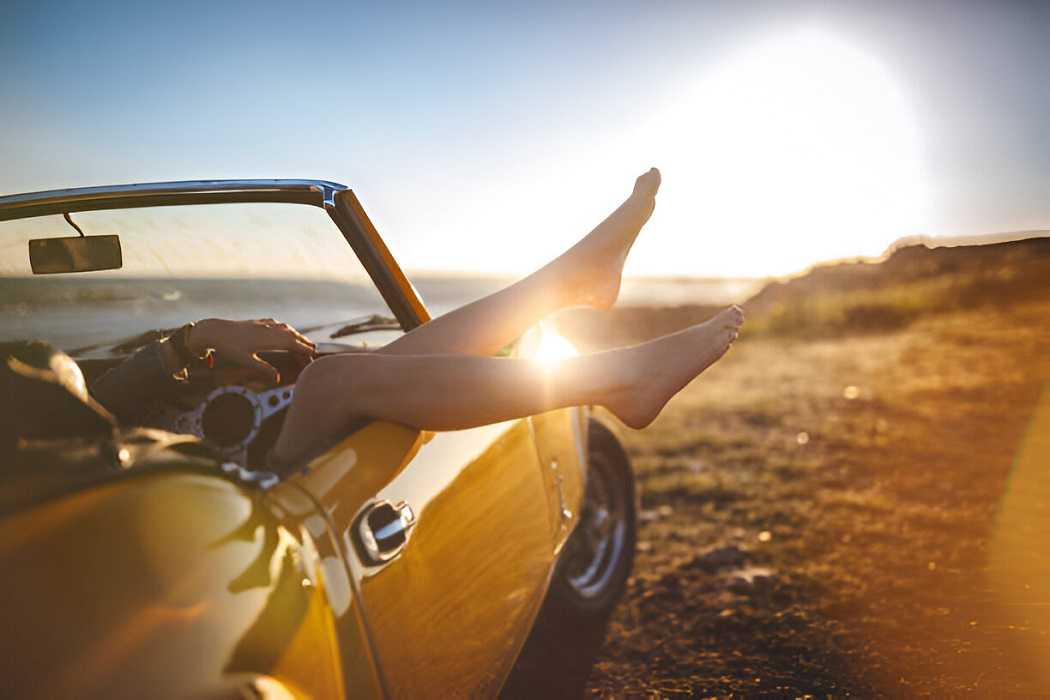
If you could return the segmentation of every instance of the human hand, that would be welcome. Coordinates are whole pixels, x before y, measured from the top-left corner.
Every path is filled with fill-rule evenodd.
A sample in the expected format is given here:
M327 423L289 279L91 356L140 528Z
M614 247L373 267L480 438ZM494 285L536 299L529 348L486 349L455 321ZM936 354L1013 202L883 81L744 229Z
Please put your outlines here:
M255 376L266 381L280 383L280 375L277 369L259 357L258 352L281 350L292 352L306 364L316 356L316 345L290 326L270 318L257 320L235 321L220 319L204 319L194 325L187 340L190 351L198 356L211 349L224 361L248 370Z

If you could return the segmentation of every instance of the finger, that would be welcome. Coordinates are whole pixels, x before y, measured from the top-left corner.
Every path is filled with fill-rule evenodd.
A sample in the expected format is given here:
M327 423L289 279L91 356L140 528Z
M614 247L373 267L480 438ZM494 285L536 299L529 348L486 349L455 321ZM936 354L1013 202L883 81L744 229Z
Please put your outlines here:
M285 324L269 328L270 340L276 344L275 348L286 349L295 352L299 352L312 353L316 351L316 347L314 343L304 336Z
M254 353L242 352L225 354L225 359L235 365L253 373L253 375L265 381L280 382L280 375L278 370Z
M315 345L312 341L293 327L285 323L281 323L275 327L291 335L301 342L309 346L314 347Z
M311 356L316 352L315 347L302 342L292 337L289 337L282 348L294 353Z
M286 336L287 340L284 348L292 352L312 357L316 352L316 347L312 344L305 343L292 336Z
M279 384L282 379L278 370L256 354L251 355L252 367L260 379L265 379L271 381L275 384Z

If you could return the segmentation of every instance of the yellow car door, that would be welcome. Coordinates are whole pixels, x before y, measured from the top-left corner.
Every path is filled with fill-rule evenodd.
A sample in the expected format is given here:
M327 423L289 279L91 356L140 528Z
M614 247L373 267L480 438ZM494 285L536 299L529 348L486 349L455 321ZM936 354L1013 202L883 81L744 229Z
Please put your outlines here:
M497 693L529 631L551 574L554 536L545 483L528 420L517 420L465 431L426 433L380 421L365 426L311 464L294 480L321 504L344 554L386 692L395 697L491 696Z
M584 495L587 461L585 452L586 446L588 411L584 408L572 408L552 411L530 417L537 450L550 496L549 509L552 515L552 531L555 551L559 551L578 521Z
M495 696L512 666L543 600L552 571L558 521L550 508L552 495L536 449L530 422L526 418L464 431L426 433L385 422L374 422L361 428L312 463L292 480L319 503L343 552L362 619L386 694L397 698ZM331 215L358 255L395 317L408 330L429 319L429 314L355 196L349 189L336 195Z

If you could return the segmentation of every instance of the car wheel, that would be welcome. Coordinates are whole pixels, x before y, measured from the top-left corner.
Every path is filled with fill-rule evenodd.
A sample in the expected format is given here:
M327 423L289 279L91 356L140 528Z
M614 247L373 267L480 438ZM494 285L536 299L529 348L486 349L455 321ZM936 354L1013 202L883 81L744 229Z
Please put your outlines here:
M622 595L633 565L636 530L635 485L629 458L619 441L610 429L597 420L590 420L588 433L589 449L587 482L579 520L562 553L551 584L550 602L583 623L599 620L603 623Z
M589 446L587 484L579 520L560 557L548 593L533 630L502 692L504 698L577 697L581 695L595 655L603 642L609 617L623 593L633 565L636 536L635 484L629 458L619 441L608 427L592 418L588 430Z

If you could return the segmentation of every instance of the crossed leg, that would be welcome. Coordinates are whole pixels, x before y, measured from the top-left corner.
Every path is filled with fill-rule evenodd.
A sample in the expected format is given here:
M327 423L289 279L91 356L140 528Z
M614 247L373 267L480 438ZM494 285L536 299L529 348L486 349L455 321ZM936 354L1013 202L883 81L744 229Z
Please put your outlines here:
M655 197L660 184L660 172L654 168L639 177L630 196L617 209L574 246L553 261L509 287L448 313L417 328L378 351L383 354L417 355L426 354L463 354L491 356L517 338L539 320L560 309L580 305L604 308L612 306L618 295L623 266L633 242L655 208Z
M737 307L727 309L704 324L640 345L570 359L549 370L529 360L490 357L542 317L565 306L587 304L602 308L612 305L618 294L623 263L632 243L652 211L660 174L653 170L639 178L629 199L573 248L543 268L506 289L429 322L375 353L336 355L316 360L299 377L295 399L270 457L277 466L310 458L337 441L358 418L371 417L436 431L464 429L574 405L602 404L632 428L648 425L673 395L727 351L744 317Z

